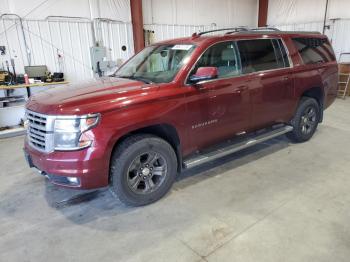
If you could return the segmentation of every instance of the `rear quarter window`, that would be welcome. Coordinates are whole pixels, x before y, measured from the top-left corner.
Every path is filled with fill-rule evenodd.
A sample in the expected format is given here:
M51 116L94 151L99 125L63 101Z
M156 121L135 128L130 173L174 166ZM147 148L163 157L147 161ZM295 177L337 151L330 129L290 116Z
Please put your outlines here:
M292 38L293 41L302 59L304 64L312 64L325 63L335 61L335 58L333 50L327 38Z

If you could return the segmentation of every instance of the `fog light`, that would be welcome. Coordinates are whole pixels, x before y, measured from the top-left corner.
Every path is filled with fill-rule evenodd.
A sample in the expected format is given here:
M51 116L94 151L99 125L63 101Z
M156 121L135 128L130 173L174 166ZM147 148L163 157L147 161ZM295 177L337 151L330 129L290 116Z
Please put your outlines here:
M77 177L67 177L67 179L70 183L74 184L78 184L78 180L79 181Z

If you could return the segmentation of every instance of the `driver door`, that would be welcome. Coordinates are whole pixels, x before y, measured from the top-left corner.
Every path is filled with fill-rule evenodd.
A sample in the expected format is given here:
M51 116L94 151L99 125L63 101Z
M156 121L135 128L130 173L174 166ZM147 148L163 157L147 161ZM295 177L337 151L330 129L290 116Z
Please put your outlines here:
M236 45L234 41L227 41L218 43L210 47L203 53L191 72L189 77L195 73L199 67L217 67L219 76L215 79L199 82L195 84L187 82L188 93L186 95L187 99L188 125L190 127L188 133L191 141L193 141L193 150L202 149L246 131L250 127L251 121L251 113L250 94L248 76L242 76L240 62Z

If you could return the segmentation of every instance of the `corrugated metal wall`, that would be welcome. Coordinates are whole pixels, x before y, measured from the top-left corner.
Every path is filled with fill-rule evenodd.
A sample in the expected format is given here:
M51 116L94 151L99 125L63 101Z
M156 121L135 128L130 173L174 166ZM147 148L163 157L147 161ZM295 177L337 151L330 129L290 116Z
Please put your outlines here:
M7 52L5 56L0 56L0 67L4 64L6 60L15 59L17 73L23 73L25 65L28 65L30 60L31 65L38 65L45 64L51 72L59 71L63 71L69 81L76 81L87 78L94 77L91 70L90 53L89 49L93 44L93 34L90 20L66 19L68 20L23 20L24 35L27 41L27 49L24 43L22 30L18 19L12 19L4 18L0 20L0 45L6 46ZM121 59L124 61L133 55L133 45L132 28L131 23L123 23L111 20L95 22L94 28L97 38L108 48L110 59L115 60ZM155 41L159 41L179 37L189 36L194 32L216 29L216 26L206 25L182 25L160 24L147 24L144 28L155 32ZM350 52L350 19L331 20L327 24L331 25L330 29L326 32L332 41L336 53L338 58L341 52ZM276 25L279 29L286 30L322 31L323 22L319 21L315 22L281 25ZM125 52L121 48L124 44L128 48Z
M346 19L350 19L350 0L329 0L331 1L323 0L269 0L267 25L272 25L289 24L298 23L304 23L314 21L323 21L325 15L326 7L327 1L328 3L327 18L331 20L337 18Z
M258 0L174 0L143 0L143 18L145 24L164 24L187 25L201 25L212 24L214 23L220 27L233 26L257 26L257 22Z
M204 31L206 30L215 29L216 27L215 26L205 25L183 25L163 24L148 24L144 25L144 27L147 31L148 30L154 31L155 42L159 41L176 38L183 37L191 36L194 32Z
M16 67L18 73L24 73L24 65L47 65L50 72L63 71L68 81L76 81L87 78L93 77L90 58L90 48L93 44L93 36L91 22L89 21L69 19L65 20L23 20L24 36L18 19L7 19L5 18L0 20L0 45L6 46L7 50L6 55L0 57L0 63L5 64L5 61L14 58ZM126 60L133 54L133 40L131 23L124 23L113 21L100 21L95 24L95 32L99 34L99 38L108 49L110 59L115 61L119 59ZM124 44L128 48L125 52L121 48ZM24 43L24 37L26 38L27 48Z
M343 52L350 52L350 19L341 19L339 20L333 20L331 28L329 35L330 38L338 59L339 59L340 54ZM350 62L350 56L346 56L346 61Z
M273 26L281 30L290 31L315 31L322 32L323 22L310 22L306 23L297 23L293 24L277 25Z

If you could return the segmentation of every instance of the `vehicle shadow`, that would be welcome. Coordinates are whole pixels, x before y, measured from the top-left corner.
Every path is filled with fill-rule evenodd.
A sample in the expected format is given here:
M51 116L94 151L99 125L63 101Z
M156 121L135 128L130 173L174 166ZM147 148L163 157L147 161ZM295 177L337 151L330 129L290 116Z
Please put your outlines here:
M62 213L66 218L74 223L83 225L104 217L131 217L129 216L121 216L128 213L151 212L147 210L149 206L135 208L125 206L117 201L107 188L86 191L67 189L56 186L47 181L45 185L45 197L47 202L50 207L55 209ZM289 140L282 136L232 154L217 160L207 163L195 168L185 171L178 176L177 180L174 184L172 190L161 200L150 206L158 205L162 205L162 201L167 201L167 196L194 184L239 167L266 156L272 154L289 146ZM110 230L117 229L117 225L110 225L104 230Z
M290 142L285 136L281 136L270 140L242 150L221 158L201 165L192 169L186 170L179 176L177 180L178 182L174 184L174 188L185 188L190 185L203 180L223 173L227 171L232 170L241 166L249 163L266 156L272 154L289 146Z

